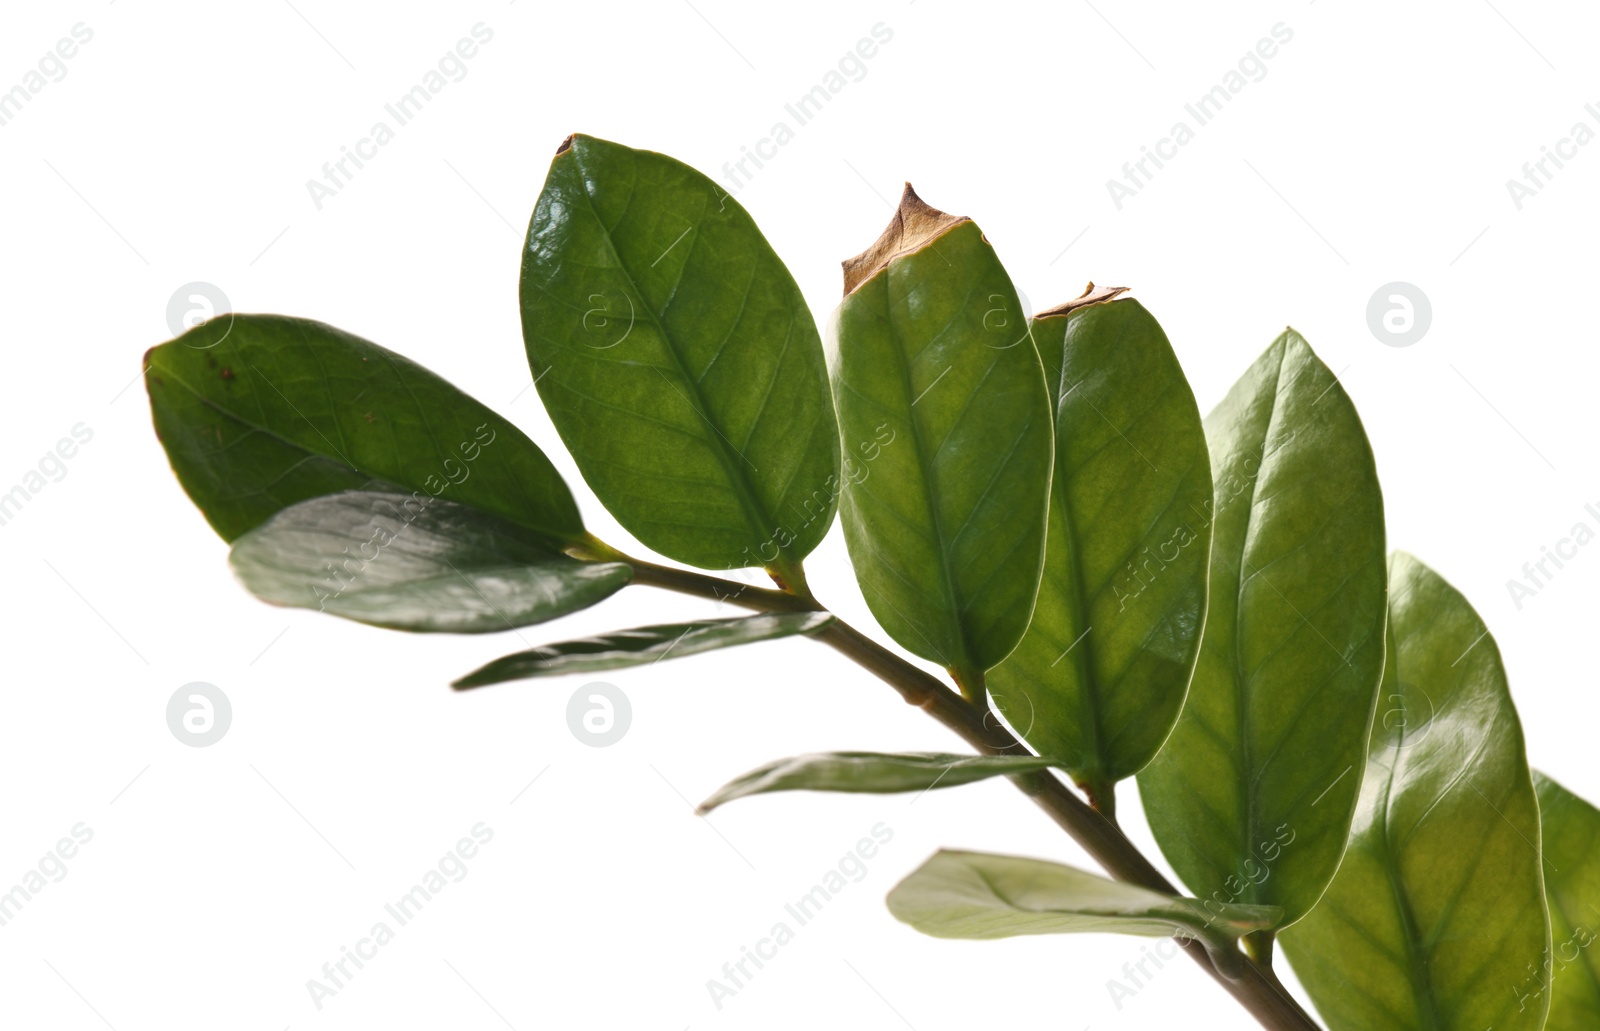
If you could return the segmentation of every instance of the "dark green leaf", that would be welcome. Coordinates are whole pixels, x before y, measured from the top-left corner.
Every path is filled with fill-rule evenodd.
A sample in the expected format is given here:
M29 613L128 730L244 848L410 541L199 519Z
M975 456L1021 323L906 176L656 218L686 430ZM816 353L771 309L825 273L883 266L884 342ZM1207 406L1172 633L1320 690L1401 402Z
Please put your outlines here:
M728 783L700 805L698 812L705 813L735 799L768 792L799 790L859 793L899 793L957 786L999 776L1026 773L1058 765L1052 759L1029 756L988 756L923 753L832 752L801 755L766 764Z
M1371 450L1354 407L1339 382L1292 329L1278 338L1206 420L1214 486L1210 600L1200 655L1185 707L1169 741L1140 776L1141 793L1157 842L1186 885L1202 898L1282 906L1287 925L1307 913L1332 878L1346 843L1366 757L1368 732L1383 668L1386 585L1382 502Z
M1163 330L1136 299L1087 304L1082 298L1035 318L1031 332L1047 365L1058 369L1055 464L1044 575L1032 621L1021 643L987 678L996 703L1038 753L1062 757L1075 778L1107 804L1113 782L1137 773L1154 756L1179 716L1195 662L1206 610L1212 486L1206 439L1194 398Z
M790 567L818 544L832 523L838 493L839 447L822 350L814 321L794 280L742 207L705 176L672 158L578 135L557 153L532 218L521 270L522 325L529 358L545 406L588 483L618 521L647 546L680 561L707 568Z
M1542 964L1541 977L1519 981L1521 994L1536 994L1543 982L1551 998L1546 1031L1593 1031L1600 1026L1600 875L1600 811L1537 771L1534 777L1540 808L1545 883L1551 921L1552 948Z
M762 613L745 617L708 620L692 623L647 626L591 637L556 643L504 656L455 681L452 687L469 688L513 680L633 667L739 645L817 632L835 619L824 612Z
M922 202L908 186L894 219L879 242L846 264L846 295L836 312L837 358L833 375L847 462L841 509L847 543L861 588L875 617L896 641L911 652L952 669L968 691L1014 648L1027 627L1037 593L1043 556L1053 444L1049 400L1039 359L1010 279L975 223L939 212Z
M1396 554L1390 563L1390 659L1349 848L1327 893L1304 920L1281 937L1287 956L1332 1031L1392 1031L1398 1027L1436 1031L1537 1031L1543 1024L1547 999L1540 963L1551 945L1541 875L1539 814L1519 723L1496 644L1468 602L1440 577L1409 555Z
M313 609L365 623L395 629L465 633L495 632L542 622L595 604L628 583L632 570L627 564L582 562L550 549L539 535L472 508L441 499L386 492L348 491L291 505L236 541L229 558L236 575L257 597L274 604Z
M578 510L562 478L538 447L510 423L435 375L403 357L343 331L313 321L280 316L239 314L220 316L148 352L146 378L156 429L180 482L217 532L230 541L290 504L341 490L383 485L466 503L537 532L555 544L564 544L585 536Z
M1144 936L1200 939L1223 972L1236 977L1244 960L1235 943L1240 935L1274 926L1282 912L1274 907L1237 904L1203 906L1199 900L1165 895L1060 864L1020 857L943 849L892 889L887 900L892 915L926 934L945 938L987 940L1023 935L1070 933L1116 933Z

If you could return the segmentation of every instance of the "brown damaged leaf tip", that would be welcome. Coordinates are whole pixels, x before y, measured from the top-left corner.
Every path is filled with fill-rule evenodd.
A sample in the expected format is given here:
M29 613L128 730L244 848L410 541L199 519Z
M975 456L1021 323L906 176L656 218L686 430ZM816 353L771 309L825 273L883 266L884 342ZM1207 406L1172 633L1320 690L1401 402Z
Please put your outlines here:
M1079 297L1038 313L1033 318L1038 319L1055 316L1063 316L1075 310L1114 299L1130 289L1124 286L1097 288L1091 281Z
M558 155L570 149L577 134L574 133L567 136L560 145L555 153Z
M885 230L878 240L861 253L842 262L844 277L844 292L846 296L896 257L919 249L938 236L959 224L970 221L967 216L954 216L936 209L922 201L908 181L905 186L899 205Z

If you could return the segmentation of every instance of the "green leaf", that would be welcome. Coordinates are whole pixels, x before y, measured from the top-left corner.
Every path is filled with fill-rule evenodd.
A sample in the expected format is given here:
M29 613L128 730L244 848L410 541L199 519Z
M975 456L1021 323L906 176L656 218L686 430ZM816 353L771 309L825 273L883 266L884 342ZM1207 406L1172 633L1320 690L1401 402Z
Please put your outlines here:
M896 215L880 241L846 264L846 295L836 312L835 391L848 462L841 510L849 551L868 606L890 636L912 653L950 668L970 694L980 689L982 673L1003 660L1022 637L1033 609L1043 558L1053 444L1049 400L1040 363L1011 281L975 222L936 211L921 201L908 185Z
M1029 756L984 756L918 752L906 753L836 752L799 755L767 764L730 781L701 804L698 810L702 815L734 799L776 791L803 790L856 793L901 793L957 786L999 776L1021 774L1060 765L1052 759Z
M892 915L923 933L944 938L987 940L1024 935L1070 933L1117 933L1150 937L1177 937L1201 940L1222 972L1237 977L1244 959L1235 942L1240 935L1273 927L1282 914L1276 907L1238 904L1203 906L1198 900L1166 895L1056 863L1008 855L941 850L892 889L887 900Z
M1519 723L1496 644L1465 598L1436 574L1410 555L1396 554L1390 563L1390 629L1392 653L1348 852L1325 896L1302 922L1282 934L1283 949L1332 1031L1385 1031L1411 1027L1431 1031L1537 1031L1543 1024L1547 998L1539 992L1538 967L1551 944L1541 874L1539 814Z
M180 482L215 530L230 542L288 505L341 490L381 486L448 498L505 518L562 545L585 536L578 510L562 478L538 447L507 421L440 378L403 357L341 330L313 321L282 316L237 314L217 317L146 354L146 379L156 430Z
M1523 994L1536 994L1541 986L1548 986L1550 1001L1546 1031L1591 1031L1600 1026L1600 897L1600 811L1546 776L1535 771L1534 780L1539 802L1546 891L1551 922L1552 948L1540 965L1539 977L1522 979L1519 983Z
M703 568L790 567L817 546L832 523L838 492L839 446L820 338L798 286L744 209L706 176L667 156L577 135L559 149L532 217L522 264L522 325L528 355L544 405L590 486L618 521L650 549Z
M291 505L234 542L229 561L239 579L254 595L273 604L314 609L375 626L416 631L487 633L538 623L591 606L628 584L632 571L628 564L581 562L551 549L538 534L472 508L441 499L377 491L348 491Z
M1035 317L1031 331L1047 366L1058 369L1055 463L1044 574L1031 624L1017 649L989 674L988 684L999 708L1038 753L1059 756L1102 805L1110 805L1111 785L1143 768L1158 751L1182 710L1205 622L1211 531L1211 474L1205 435L1193 396L1164 331L1136 299L1091 301L1121 290L1094 293Z
M610 670L651 664L669 658L679 658L723 648L817 632L833 621L833 614L821 612L764 613L764 614L691 623L646 626L602 635L551 644L502 657L453 682L453 688L470 688L513 680Z
M1155 838L1183 882L1201 898L1282 906L1287 925L1305 914L1325 890L1344 850L1365 764L1367 738L1382 672L1386 607L1383 508L1373 457L1356 411L1337 379L1291 329L1278 338L1205 421L1214 486L1210 600L1200 655L1182 715L1161 752L1140 775L1141 793Z

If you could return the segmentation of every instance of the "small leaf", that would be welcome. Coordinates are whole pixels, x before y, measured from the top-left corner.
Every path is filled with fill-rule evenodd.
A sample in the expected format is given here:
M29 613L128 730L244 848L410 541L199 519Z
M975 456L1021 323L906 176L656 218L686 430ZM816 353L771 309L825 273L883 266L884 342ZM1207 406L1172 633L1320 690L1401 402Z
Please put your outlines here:
M977 690L983 672L1000 662L1020 640L1032 614L1043 558L1053 444L1049 395L1038 356L1010 279L976 224L926 206L908 186L896 214L879 242L845 264L846 295L836 312L835 390L847 462L841 510L847 544L860 586L875 617L894 640L913 653L952 669L968 692Z
M892 915L923 933L944 938L987 940L1023 935L1069 933L1118 933L1150 937L1175 937L1201 940L1223 973L1237 978L1244 962L1235 940L1246 933L1273 928L1282 914L1276 907L1236 904L1203 906L1199 900L1166 895L1056 863L1008 855L942 850L890 890L887 901Z
M763 613L764 614L691 623L648 626L546 645L502 657L453 682L452 686L460 689L522 679L592 672L639 666L733 646L816 632L835 620L833 614L821 612Z
M1600 810L1537 771L1533 776L1540 806L1545 884L1551 918L1552 950L1540 967L1550 985L1550 1009L1545 1031L1592 1031L1600 1026L1600 870ZM1525 980L1520 983L1525 993L1535 988Z
M1204 431L1192 393L1162 328L1137 300L1112 300L1122 288L1093 292L1034 318L1031 331L1047 366L1056 368L1055 466L1044 574L1031 625L1020 644L987 678L997 706L1037 752L1062 757L1074 777L1107 805L1112 784L1144 768L1164 742L1183 706L1204 626L1211 536L1211 473Z
M562 478L539 448L509 422L434 374L403 357L353 335L315 321L274 315L233 314L217 317L148 352L146 378L155 426L179 481L216 531L230 542L290 504L343 490L385 486L466 503L534 531L559 547L585 536L578 510Z
M569 138L554 159L529 227L521 278L522 327L529 360L545 407L591 488L619 522L643 543L666 556L703 568L790 567L816 547L831 526L838 496L839 445L820 338L797 284L745 210L709 178L670 157L580 135Z
M229 561L241 582L258 597L273 604L314 609L380 627L417 631L488 633L541 622L594 605L629 582L632 568L625 564L582 562L551 550L536 533L451 501L385 492L349 491L292 505L234 542Z
M1278 338L1205 421L1214 487L1210 598L1201 650L1184 709L1166 745L1140 775L1141 796L1156 840L1183 882L1200 897L1283 906L1288 926L1309 911L1333 876L1345 846L1366 759L1367 737L1383 668L1386 585L1382 501L1373 456L1355 409L1338 380L1291 329Z
M732 800L756 794L794 790L806 790L853 793L899 793L951 787L999 776L1025 773L1060 765L1051 759L1031 756L990 756L919 753L834 752L806 754L772 762L747 773L726 784L698 807L702 815Z
M1325 895L1305 919L1281 935L1285 953L1332 1031L1392 1031L1398 1027L1442 1031L1536 1031L1543 1025L1548 998L1543 960L1551 946L1541 874L1539 813L1520 728L1496 644L1465 598L1414 557L1397 553L1390 562L1390 659L1348 852Z

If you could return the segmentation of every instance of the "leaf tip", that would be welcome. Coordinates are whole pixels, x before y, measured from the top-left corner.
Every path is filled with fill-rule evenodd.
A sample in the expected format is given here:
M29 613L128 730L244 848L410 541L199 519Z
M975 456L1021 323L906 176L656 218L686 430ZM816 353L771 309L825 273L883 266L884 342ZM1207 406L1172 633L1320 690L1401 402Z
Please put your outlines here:
M910 183L906 182L899 204L887 227L877 240L861 253L842 262L844 278L844 295L848 295L896 257L919 249L953 227L971 220L966 216L954 216L933 207L919 197Z
M1091 280L1077 298L1039 312L1034 315L1035 319L1066 315L1075 310L1093 305L1111 301L1128 291L1130 287L1122 286L1097 288Z
M1310 345L1306 338L1296 329L1291 325L1286 325L1284 331L1280 335L1279 339L1291 346L1297 345L1310 351Z
M577 136L575 132L566 136L562 142L558 147L555 153L556 157L572 148L573 143Z

